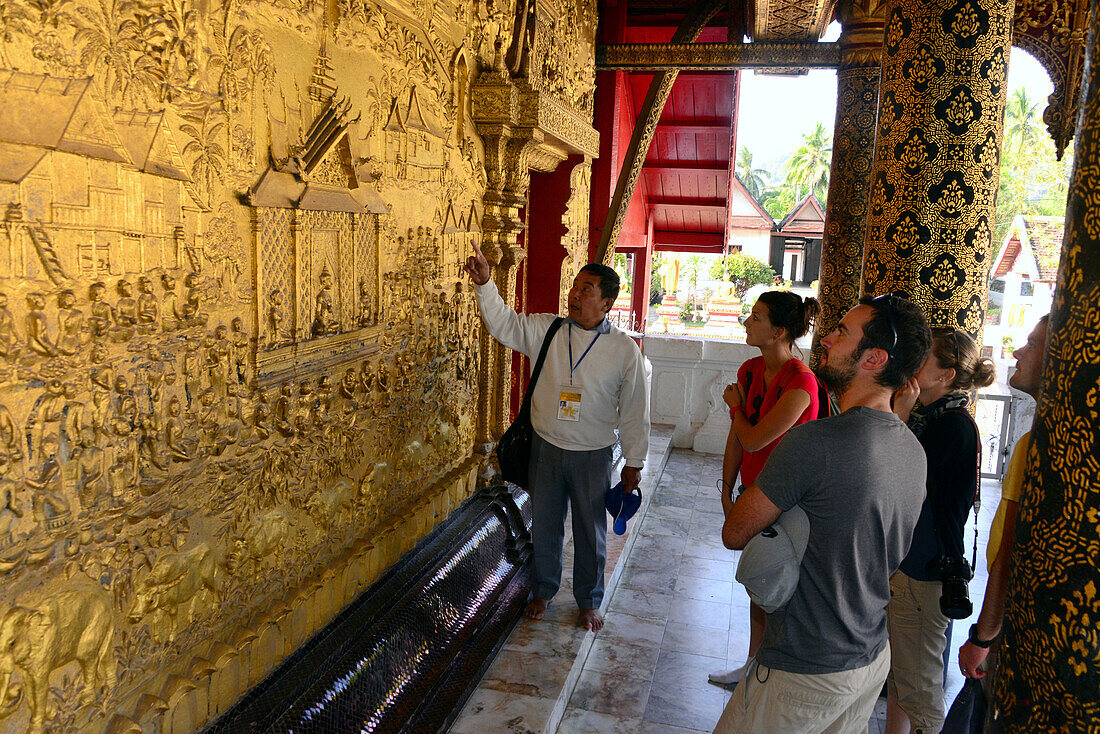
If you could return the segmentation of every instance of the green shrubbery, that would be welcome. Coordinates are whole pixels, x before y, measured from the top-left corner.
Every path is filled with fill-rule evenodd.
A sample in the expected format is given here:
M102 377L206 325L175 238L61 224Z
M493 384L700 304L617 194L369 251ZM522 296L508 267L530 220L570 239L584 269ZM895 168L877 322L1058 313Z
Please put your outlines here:
M710 269L710 275L715 279L728 281L733 284L733 290L739 299L743 299L746 291L753 286L758 284L769 285L773 283L776 275L773 269L766 263L758 259L737 251L717 261Z

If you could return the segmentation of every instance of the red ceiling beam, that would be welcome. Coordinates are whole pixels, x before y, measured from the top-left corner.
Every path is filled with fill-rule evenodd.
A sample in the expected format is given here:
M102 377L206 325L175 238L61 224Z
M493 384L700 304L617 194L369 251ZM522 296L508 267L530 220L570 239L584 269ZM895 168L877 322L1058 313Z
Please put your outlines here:
M652 163L646 162L642 170L662 173L688 174L695 173L723 173L728 171L729 161L681 161L673 163Z
M708 134L723 135L727 136L733 133L730 121L725 123L705 124L669 123L658 123L657 132Z
M723 233L699 233L656 230L654 234L654 248L660 250L667 250L688 247L717 248L720 252L723 245Z
M702 175L715 176L722 186L729 175L729 164L722 162L715 164L708 162L700 163L692 161L681 161L677 162L645 164L641 172L651 178L656 175L664 174L685 176Z
M696 200L680 200L661 198L650 198L649 203L651 211L693 211L700 212L709 211L726 212L726 200L718 199Z
M713 254L721 254L725 251L720 243L715 245L654 245L654 252L669 252L690 253Z

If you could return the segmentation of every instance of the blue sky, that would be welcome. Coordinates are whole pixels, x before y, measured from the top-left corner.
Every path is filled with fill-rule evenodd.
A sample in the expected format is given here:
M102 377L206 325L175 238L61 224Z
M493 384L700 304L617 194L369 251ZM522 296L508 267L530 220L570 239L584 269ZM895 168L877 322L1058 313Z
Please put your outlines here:
M804 134L809 133L820 120L830 131L834 123L836 98L836 74L830 70L818 70L801 77L782 77L743 72L738 125L738 147L747 146L752 154L754 165L779 174L782 161L798 147ZM1026 88L1030 100L1041 102L1040 110L1046 107L1045 99L1054 89L1046 72L1034 58L1019 48L1013 48L1010 55L1009 72L1009 94L1020 88ZM824 39L834 40L839 28L835 23Z

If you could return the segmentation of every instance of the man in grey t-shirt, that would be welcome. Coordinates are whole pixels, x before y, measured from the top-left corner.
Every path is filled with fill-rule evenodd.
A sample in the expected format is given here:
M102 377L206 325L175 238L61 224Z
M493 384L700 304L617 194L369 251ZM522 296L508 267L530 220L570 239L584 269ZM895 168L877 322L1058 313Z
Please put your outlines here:
M763 645L725 709L714 734L766 733L864 732L889 668L885 607L889 599L889 579L907 552L925 493L926 462L921 445L891 409L891 395L920 369L931 348L931 336L925 317L913 303L890 295L861 301L822 342L825 351L817 373L837 395L841 414L792 428L771 455L756 482L737 500L722 529L725 546L738 550L797 503L807 514L811 530L796 589L786 606L769 615Z

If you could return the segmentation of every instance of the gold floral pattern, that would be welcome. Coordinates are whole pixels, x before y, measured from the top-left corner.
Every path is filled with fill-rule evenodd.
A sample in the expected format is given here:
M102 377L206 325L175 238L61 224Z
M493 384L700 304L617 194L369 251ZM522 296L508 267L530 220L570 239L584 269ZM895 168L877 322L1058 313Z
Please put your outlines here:
M875 109L878 98L879 67L875 65L840 69L837 75L838 93L830 190L826 214L826 226L823 245L819 296L822 308L816 324L811 362L815 363L820 357L820 339L832 331L847 311L856 304L859 297L868 206L875 133ZM886 197L885 186L875 185L875 194L881 200Z
M990 224L999 176L1000 142L1005 93L1004 64L1009 47L1010 8L992 0L934 0L918 3L895 0L890 9L890 30L883 59L879 132L874 163L872 199L866 231L864 293L906 292L921 306L935 326L956 326L980 338L987 277L985 273L992 235ZM866 270L875 262L875 280Z
M1051 317L1042 388L1028 453L1008 594L999 671L994 681L993 731L1094 731L1100 716L1100 589L1100 518L1096 498L1100 493L1100 433L1096 431L1100 378L1100 231L1096 226L1100 202L1095 195L1097 167L1100 158L1100 93L1093 82L1100 77L1100 17L1093 15L1089 37L1091 55L1082 88L1088 89L1067 205L1066 234Z
M958 45L967 47L971 46L979 35L983 33L983 19L984 11L977 7L971 2L967 1L956 8L949 16L950 20L949 24L950 32L954 36Z

